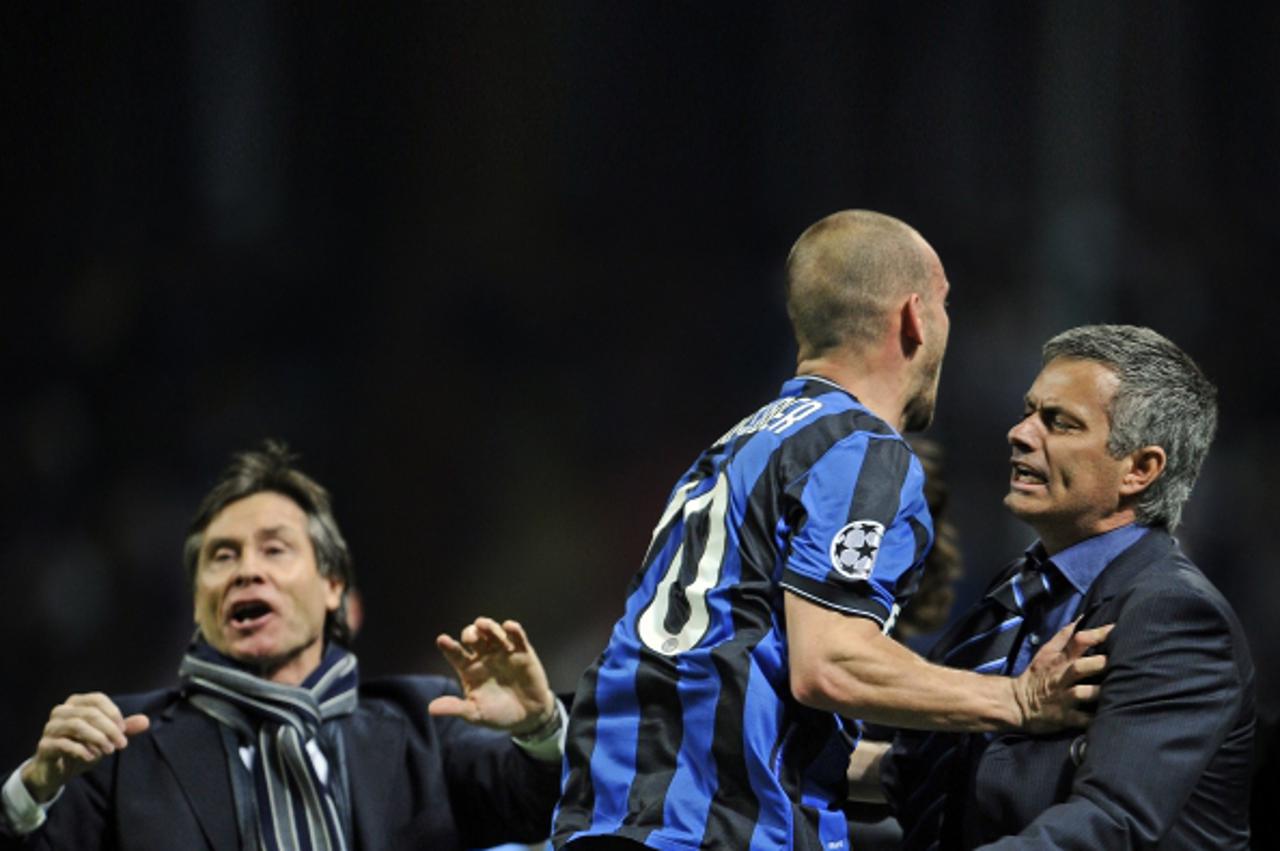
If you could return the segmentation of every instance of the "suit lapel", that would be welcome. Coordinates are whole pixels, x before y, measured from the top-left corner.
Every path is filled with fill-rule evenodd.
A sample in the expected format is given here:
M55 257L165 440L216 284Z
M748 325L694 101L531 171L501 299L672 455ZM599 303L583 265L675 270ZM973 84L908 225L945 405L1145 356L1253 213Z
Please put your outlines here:
M402 822L407 814L395 812L395 803L404 799L403 791L390 788L393 777L403 782L402 773L387 768L403 764L406 738L403 726L358 709L343 722L342 730L356 849L378 849L386 846L389 826Z
M239 851L241 844L235 818L236 807L227 766L227 757L216 723L184 703L173 708L167 723L156 725L153 734L157 750L172 772L212 851ZM405 797L389 787L389 778L400 776L386 767L403 763L406 738L403 726L358 710L343 723L343 738L356 849L380 849L386 845L388 825L404 820L406 813L396 813L396 803Z
M227 757L216 722L183 703L172 708L172 721L157 726L153 734L156 747L176 778L211 848L215 851L238 851L240 847L239 834L235 818L236 809L227 768Z

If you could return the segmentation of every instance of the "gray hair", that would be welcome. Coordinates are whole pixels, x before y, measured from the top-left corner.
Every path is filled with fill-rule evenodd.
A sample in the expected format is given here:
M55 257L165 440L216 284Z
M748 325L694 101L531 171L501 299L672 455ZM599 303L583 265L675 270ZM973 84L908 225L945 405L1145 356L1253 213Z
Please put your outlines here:
M307 517L308 534L315 552L317 569L322 577L340 579L344 585L339 608L326 617L326 636L344 646L350 645L352 634L347 613L348 594L354 586L354 573L351 556L332 511L329 494L322 486L293 466L297 458L282 442L266 440L260 450L239 452L201 503L190 525L183 549L183 561L190 577L194 582L205 531L214 518L231 503L261 492L273 492L289 498L299 506Z
M1117 459L1144 446L1159 445L1168 457L1163 473L1140 496L1136 508L1137 523L1176 528L1215 433L1217 418L1216 388L1183 350L1150 328L1125 325L1091 325L1070 329L1050 339L1041 350L1043 365L1057 358L1087 360L1102 364L1114 372L1120 381L1108 411L1110 428L1107 450Z

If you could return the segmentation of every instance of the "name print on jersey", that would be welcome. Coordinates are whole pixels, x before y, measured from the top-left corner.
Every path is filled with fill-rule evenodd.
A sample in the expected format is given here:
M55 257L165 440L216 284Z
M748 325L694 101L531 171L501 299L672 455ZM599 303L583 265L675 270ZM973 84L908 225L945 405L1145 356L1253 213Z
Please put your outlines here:
M714 443L713 447L724 445L736 437L752 434L765 429L777 434L782 434L785 430L807 418L822 408L822 403L806 397L792 397L780 398L744 419Z

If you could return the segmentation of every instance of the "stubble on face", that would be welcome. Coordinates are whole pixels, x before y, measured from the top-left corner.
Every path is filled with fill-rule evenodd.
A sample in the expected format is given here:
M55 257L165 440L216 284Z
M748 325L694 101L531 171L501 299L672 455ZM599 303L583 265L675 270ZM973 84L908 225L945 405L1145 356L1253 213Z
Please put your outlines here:
M920 365L914 377L903 412L903 431L922 431L930 425L935 411L942 365L949 334L949 320L946 315L944 302L947 285L939 267L939 276L941 280L933 297L940 302L933 307L932 318L926 330L929 341L921 355Z
M923 363L920 371L917 375L903 412L903 430L909 432L922 431L930 425L934 416L942 362L942 351L933 354L928 362Z

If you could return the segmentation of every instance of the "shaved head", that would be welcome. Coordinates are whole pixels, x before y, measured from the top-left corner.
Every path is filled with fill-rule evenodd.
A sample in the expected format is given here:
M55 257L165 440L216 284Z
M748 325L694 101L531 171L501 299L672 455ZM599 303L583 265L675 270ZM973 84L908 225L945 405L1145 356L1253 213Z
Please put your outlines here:
M942 270L932 249L914 229L897 219L872 211L850 210L833 213L809 227L793 245L786 266L787 307L802 359L817 356L840 346L858 346L880 340L889 327L889 313L898 299L915 292L927 300L933 295L930 283Z

